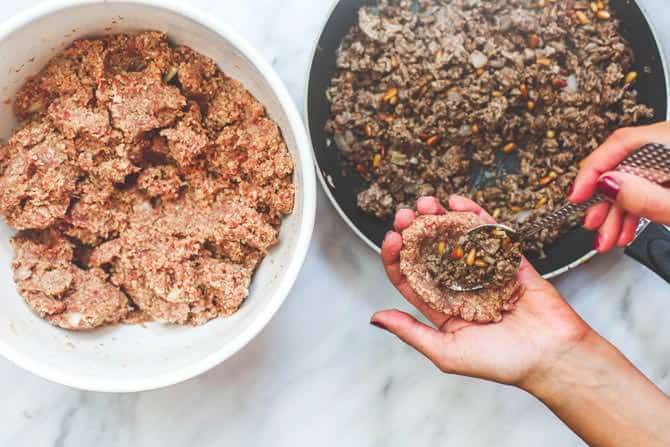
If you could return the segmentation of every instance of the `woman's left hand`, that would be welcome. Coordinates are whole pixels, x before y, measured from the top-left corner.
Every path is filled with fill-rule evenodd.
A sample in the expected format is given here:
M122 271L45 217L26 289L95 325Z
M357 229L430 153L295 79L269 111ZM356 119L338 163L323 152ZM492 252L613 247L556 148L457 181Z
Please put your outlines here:
M430 320L432 326L424 324L407 314L396 310L380 312L373 316L372 323L391 332L427 357L444 372L475 377L517 386L529 392L543 402L589 445L626 446L670 446L670 400L617 350L586 324L565 301L554 287L545 281L525 259L518 277L526 289L515 310L507 314L500 324L481 325L446 316L431 309L413 291L400 271L399 254L403 244L400 232L409 226L416 216L412 211L403 210L396 216L395 231L388 234L382 249L382 258L390 280L406 298ZM452 197L449 204L452 210L473 212L492 222L491 218L477 205L463 197ZM419 214L441 214L446 211L435 198L422 198L418 204Z
M429 319L433 327L421 323L408 314L396 310L380 312L373 316L372 323L393 333L426 356L442 371L526 387L534 377L547 374L563 355L580 342L592 330L572 309L553 286L542 278L525 259L518 276L525 290L516 310L506 315L500 324L483 325L449 317L430 308L413 291L400 270L399 257L403 242L400 232L410 226L415 217L414 211L402 210L397 215L395 223L396 232L390 232L385 239L382 249L382 259L389 278L403 296ZM483 209L468 199L453 196L448 204L452 210L473 212L490 222L494 221ZM418 201L419 214L444 214L445 210L437 199L425 197Z

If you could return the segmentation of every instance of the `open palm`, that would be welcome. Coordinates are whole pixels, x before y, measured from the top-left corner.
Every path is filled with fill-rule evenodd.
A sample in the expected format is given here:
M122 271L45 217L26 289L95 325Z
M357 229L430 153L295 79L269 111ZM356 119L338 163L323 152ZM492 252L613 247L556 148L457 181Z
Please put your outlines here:
M408 314L396 310L379 312L373 316L372 323L393 333L426 356L444 372L480 378L513 385L523 385L524 381L540 374L544 375L589 332L589 327L574 311L551 284L543 279L524 258L519 275L524 291L515 311L507 314L501 323L482 325L447 316L430 308L410 287L400 269L399 257L403 242L400 233L412 223L416 216L412 210L401 210L396 217L393 231L387 235L382 248L382 260L390 280L406 299L413 305L432 323L433 327L421 323ZM466 198L454 196L450 199L449 206L452 211L470 211L490 222L494 221L481 207ZM426 197L419 200L417 208L421 215L442 214L446 211L436 198Z

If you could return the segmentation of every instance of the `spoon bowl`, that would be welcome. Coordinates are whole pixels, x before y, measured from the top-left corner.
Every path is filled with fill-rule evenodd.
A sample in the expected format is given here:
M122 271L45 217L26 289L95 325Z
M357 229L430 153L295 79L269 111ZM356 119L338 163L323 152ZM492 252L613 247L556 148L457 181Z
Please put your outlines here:
M491 233L498 231L502 232L513 241L517 242L522 240L522 234L518 231L508 226L501 224L484 224L475 227L465 233L464 237L469 237L474 234L481 232ZM454 292L475 292L483 289L489 284L482 284L472 287L462 287L456 284L452 284L447 287Z

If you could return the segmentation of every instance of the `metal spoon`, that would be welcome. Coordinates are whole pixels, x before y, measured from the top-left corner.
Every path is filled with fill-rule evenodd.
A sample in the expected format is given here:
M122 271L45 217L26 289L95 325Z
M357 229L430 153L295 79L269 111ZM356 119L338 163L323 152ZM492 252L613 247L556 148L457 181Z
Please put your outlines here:
M470 237L480 232L484 232L488 234L497 229L505 232L509 238L516 242L524 242L544 229L549 228L554 228L570 219L579 215L592 206L602 202L607 199L603 196L599 194L589 200L580 204L568 204L555 211L555 212L541 218L529 225L519 230L514 229L508 226L501 224L488 224L477 226L466 233L466 237ZM488 283L470 287L463 287L453 284L448 287L452 290L459 292L467 292L480 290L486 287Z
M602 194L597 194L587 201L579 204L570 203L518 230L502 224L488 224L475 227L466 233L466 238L478 232L483 231L490 233L496 229L504 231L514 242L523 242L546 228L553 228L580 215L591 207L607 200ZM629 156L616 169L620 171L630 173L660 184L667 183L670 178L670 149L664 145L650 144L641 148ZM448 288L457 292L468 292L480 290L486 287L488 283L467 288L452 284Z

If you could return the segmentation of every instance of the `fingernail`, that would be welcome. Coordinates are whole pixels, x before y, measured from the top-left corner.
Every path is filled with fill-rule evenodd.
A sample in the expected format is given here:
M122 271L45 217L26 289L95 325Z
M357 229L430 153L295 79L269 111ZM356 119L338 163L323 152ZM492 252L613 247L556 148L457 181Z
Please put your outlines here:
M616 200L621 188L618 182L614 178L610 177L604 177L598 182L597 187L598 191L607 197L612 200Z
M385 236L384 238L384 242L386 242L386 241L392 233L395 233L392 231L388 231Z
M378 328L383 330L388 331L387 327L382 324L382 323L375 321L371 321L370 324Z
M594 250L599 251L601 243L601 235L599 234L597 234L594 243Z

